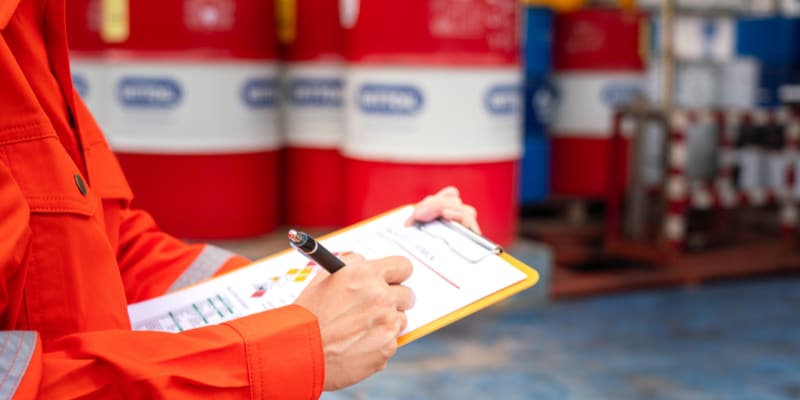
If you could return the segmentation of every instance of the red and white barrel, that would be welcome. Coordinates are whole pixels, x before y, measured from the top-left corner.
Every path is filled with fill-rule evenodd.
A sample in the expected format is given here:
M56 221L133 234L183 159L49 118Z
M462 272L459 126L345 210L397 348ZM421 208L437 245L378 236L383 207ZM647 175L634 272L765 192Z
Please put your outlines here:
M611 185L612 126L614 109L617 105L628 102L643 91L644 65L640 51L641 27L644 19L641 13L608 9L592 9L560 14L556 18L554 54L555 82L560 102L552 128L552 190L555 195L591 198L604 198ZM627 148L627 142L623 141L623 147Z
M104 88L97 101L103 105L101 123L111 146L117 155L135 194L134 205L150 211L164 230L183 237L206 238L241 237L265 233L278 226L278 151L283 143L277 127L278 69L274 3L255 0L189 0L165 2L140 1L102 1L99 36L104 45L101 61L106 72Z
M73 86L91 111L95 119L101 127L104 127L107 113L108 92L108 77L107 64L105 57L108 44L102 40L100 33L101 17L101 0L74 0L70 7L66 7L67 31L70 50L70 62L73 82Z
M295 226L340 226L344 221L342 213L344 194L344 164L339 148L344 132L344 119L342 98L344 67L342 55L342 28L339 22L339 0L278 0L279 25L278 36L281 43L281 57L284 63L283 76L283 108L285 119L285 197L286 222Z
M518 60L517 1L470 0L455 2L448 0L417 0L409 2L387 2L376 0L342 0L342 21L346 29L345 44L347 62L345 93L347 130L343 146L347 177L345 211L347 222L353 222L404 203L413 202L448 185L458 186L465 201L476 206L485 235L502 244L510 244L516 232L518 160L521 154L521 73Z

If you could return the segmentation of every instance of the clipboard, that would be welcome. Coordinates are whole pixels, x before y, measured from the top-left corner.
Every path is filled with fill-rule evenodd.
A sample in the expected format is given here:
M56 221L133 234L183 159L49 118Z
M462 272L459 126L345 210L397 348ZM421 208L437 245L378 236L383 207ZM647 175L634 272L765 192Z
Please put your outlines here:
M471 294L441 302L432 299L429 289L426 302L422 301L424 294L412 286L418 296L417 305L407 312L409 327L398 339L398 345L402 346L494 304L532 286L538 281L539 275L534 269L507 253L499 246L459 224L442 220L407 228L402 227L402 223L413 211L413 205L405 205L322 236L318 239L329 249L335 251L355 241L373 241L378 244L373 247L362 246L363 251L374 251L374 254L362 254L368 258L399 254L390 252L389 248L400 249L404 243L397 243L406 235L410 235L413 243L422 243L427 248L437 250L433 255L454 262L445 263L450 270L445 272L423 268L416 270L405 284L411 285L414 278L426 285L441 277L458 289ZM291 303L312 279L317 266L292 248L256 261L250 265L172 293L129 306L128 310L133 330L153 330L175 332L223 322ZM491 289L482 288L474 294L466 286L462 288L447 280L446 274L454 281L470 274L480 274L483 268L496 268L499 277ZM406 250L413 263L423 262L414 251Z
M501 247L487 238L475 232L456 222L440 219L436 221L442 223L455 232L485 249L487 257L498 257L524 274L525 278L511 285L477 300L463 307L457 309L435 320L402 335L398 339L398 345L402 346L436 331L442 328L512 296L535 285L539 279L539 274L535 269L512 256ZM384 218L388 215L413 206L414 205L404 205L364 220L352 225L320 237L321 242L349 230L358 228L371 222ZM414 223L418 229L424 229L425 223ZM468 259L462 257L468 262L477 261Z

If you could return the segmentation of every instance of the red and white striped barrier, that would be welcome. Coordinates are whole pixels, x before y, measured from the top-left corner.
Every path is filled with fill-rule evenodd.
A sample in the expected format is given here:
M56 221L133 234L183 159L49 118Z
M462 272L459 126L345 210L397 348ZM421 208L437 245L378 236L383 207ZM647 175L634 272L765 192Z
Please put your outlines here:
M278 222L278 155L282 142L277 127L277 48L273 3L250 0L186 0L173 2L139 1L127 3L127 18L107 21L92 14L111 3L89 0L83 28L70 22L76 82L86 75L84 92L124 170L135 194L134 205L149 210L164 230L183 237L210 238L242 237L265 233L275 228Z
M293 0L278 2L280 18L279 37L282 43L281 54L284 63L283 80L283 107L285 118L286 140L285 155L286 187L285 196L286 222L299 226L338 226L343 224L344 178L344 163L339 149L344 133L344 118L342 97L344 69L342 53L342 28L339 21L339 0Z
M721 113L676 111L671 117L671 138L669 150L669 165L666 189L667 209L664 234L675 250L681 250L685 245L688 224L687 215L690 209L702 210L778 204L781 210L779 217L780 224L785 234L796 231L797 215L796 199L794 194L796 161L800 131L800 119L786 110L768 111L757 110L752 112L744 111L729 112L726 116ZM685 141L687 129L693 124L705 121L716 120L720 137L718 172L713 180L699 181L690 181L686 175L688 149ZM769 150L747 143L737 149L734 144L739 141L743 126L759 127L774 126L785 126L785 142L780 148ZM734 172L737 167L739 172L737 181Z
M345 94L347 131L343 145L347 176L345 211L347 222L353 222L404 203L416 201L446 185L459 186L464 199L477 208L485 235L502 244L510 244L516 233L518 159L521 154L521 81L517 37L517 1L470 0L466 1L433 0L396 3L374 0L342 1L342 20L346 29L345 42L347 65Z

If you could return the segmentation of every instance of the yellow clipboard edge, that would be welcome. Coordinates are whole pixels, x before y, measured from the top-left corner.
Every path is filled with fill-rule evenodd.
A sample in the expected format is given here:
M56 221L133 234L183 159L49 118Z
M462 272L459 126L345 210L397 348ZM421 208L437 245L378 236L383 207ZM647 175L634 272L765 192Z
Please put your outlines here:
M459 309L403 335L398 338L398 346L402 346L407 344L488 307L531 287L539 281L539 274L535 269L522 262L505 251L498 256L525 274L526 278L512 285L498 291ZM382 218L388 215L406 208L415 206L411 204L406 204L384 212L321 236L319 240L335 236ZM295 250L291 248L286 249L262 258L254 262L270 259Z
M514 295L533 286L539 279L539 273L534 269L509 254L504 252L498 256L525 274L526 278L520 281L461 308L447 315L429 323L403 335L398 338L398 345L402 346L438 330L457 321L475 313Z

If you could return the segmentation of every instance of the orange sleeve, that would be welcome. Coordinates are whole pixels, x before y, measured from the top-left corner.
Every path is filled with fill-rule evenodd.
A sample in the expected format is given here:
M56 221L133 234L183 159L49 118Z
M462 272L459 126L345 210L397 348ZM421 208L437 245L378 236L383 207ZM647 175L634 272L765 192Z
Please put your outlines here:
M71 335L54 341L44 349L41 358L41 379L38 396L43 399L175 398L184 399L317 399L321 394L324 381L324 362L318 325L314 315L299 306L292 305L239 319L225 324L201 328L176 334L160 332L102 331Z
M160 230L151 216L145 211L133 209L122 209L120 215L119 247L117 257L127 297L130 303L141 301L205 280L222 272L232 270L250 263L250 260L214 246L202 244L188 244Z

